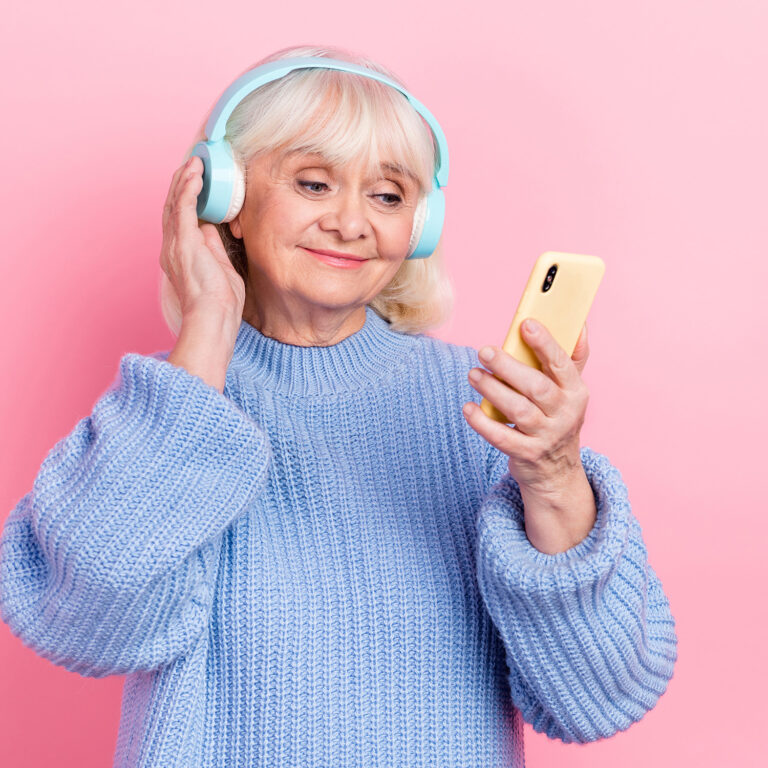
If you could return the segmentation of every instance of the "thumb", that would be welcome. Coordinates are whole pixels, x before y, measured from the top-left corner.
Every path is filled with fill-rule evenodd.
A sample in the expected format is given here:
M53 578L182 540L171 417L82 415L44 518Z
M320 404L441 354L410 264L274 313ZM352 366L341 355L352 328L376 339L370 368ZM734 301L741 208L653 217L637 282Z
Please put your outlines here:
M575 364L580 374L582 373L589 355L589 351L587 335L587 327L585 322L571 357Z
M204 223L199 226L203 234L205 244L220 263L230 264L229 257L225 248L222 240L216 227L211 223Z

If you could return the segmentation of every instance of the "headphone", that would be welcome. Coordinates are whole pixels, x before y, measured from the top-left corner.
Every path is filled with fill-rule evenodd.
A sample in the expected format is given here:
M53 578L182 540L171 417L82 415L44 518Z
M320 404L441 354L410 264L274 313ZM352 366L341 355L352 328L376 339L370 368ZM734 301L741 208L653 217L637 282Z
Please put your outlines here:
M445 200L442 188L446 186L449 168L447 143L442 129L429 110L400 85L384 75L373 70L340 60L323 57L295 57L274 61L251 69L235 80L224 92L214 107L205 125L206 140L197 143L190 154L201 157L204 165L203 186L197 201L197 218L214 223L231 222L241 209L245 196L245 171L234 157L231 145L225 139L226 123L233 110L246 96L263 85L278 79L297 69L322 68L351 72L386 84L403 94L428 124L434 136L438 152L438 160L431 191L421 197L416 208L407 259L429 257L437 246L442 230L445 213Z

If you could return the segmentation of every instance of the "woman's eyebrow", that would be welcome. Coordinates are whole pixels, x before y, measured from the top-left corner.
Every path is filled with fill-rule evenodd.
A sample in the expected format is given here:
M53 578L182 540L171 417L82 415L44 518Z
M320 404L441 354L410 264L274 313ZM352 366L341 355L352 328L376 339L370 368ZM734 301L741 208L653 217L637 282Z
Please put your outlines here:
M284 159L293 158L297 156L302 156L308 158L319 158L328 163L326 156L319 152L305 150L307 149L297 148L292 150L288 151L283 154Z
M331 166L327 158L318 152L309 152L300 148L282 152L276 159L275 167L282 167L286 165L294 165L295 163L308 161L312 159L317 159L321 161L323 165Z
M382 162L379 168L401 176L406 177L418 184L419 181L416 175L405 166L399 163L387 162ZM286 158L293 158L298 155L308 159L313 158L317 158L323 161L323 163L331 167L334 165L325 155L320 152L310 152L300 149L295 149L286 153Z
M412 180L418 184L418 179L415 174L408 169L408 168L397 163L385 162L381 164L382 168L398 175L410 178Z

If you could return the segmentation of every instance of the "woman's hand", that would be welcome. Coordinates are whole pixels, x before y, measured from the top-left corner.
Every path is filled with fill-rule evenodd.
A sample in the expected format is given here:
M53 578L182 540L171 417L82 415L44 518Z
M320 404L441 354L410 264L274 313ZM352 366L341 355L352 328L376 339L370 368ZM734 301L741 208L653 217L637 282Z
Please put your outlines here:
M202 188L203 163L199 157L193 156L174 173L163 211L163 239L160 258L161 266L178 297L181 313L181 324L176 345L167 358L168 362L183 368L223 392L227 368L232 357L241 322L245 298L244 282L231 263L215 226L210 223L199 224L196 211L197 197Z
M199 223L196 212L197 198L202 188L203 161L194 155L175 172L166 199L162 218L163 238L159 263L178 295L182 313L182 324L187 317L202 312L221 312L239 328L245 299L245 287L242 279L232 265L216 228L212 223Z
M525 509L526 535L538 550L552 554L569 548L583 539L591 529L596 517L595 500L580 459L580 430L584 420L589 394L581 376L589 354L585 324L571 358L541 324L528 320L522 324L523 338L541 362L542 370L537 370L518 361L498 347L483 347L478 356L492 373L475 367L468 373L472 386L502 412L514 426L504 425L487 416L476 403L465 403L464 413L470 426L489 442L509 457L508 470L520 487ZM489 350L493 357L484 355Z

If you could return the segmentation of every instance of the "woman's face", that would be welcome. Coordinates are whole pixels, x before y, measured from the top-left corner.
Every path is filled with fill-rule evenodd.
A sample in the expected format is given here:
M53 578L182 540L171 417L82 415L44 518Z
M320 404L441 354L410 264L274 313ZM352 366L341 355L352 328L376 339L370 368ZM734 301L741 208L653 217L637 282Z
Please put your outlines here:
M285 154L275 153L254 158L247 168L245 201L239 214L230 224L233 235L243 239L249 267L249 293L256 304L285 309L311 310L313 305L324 310L350 308L365 305L388 284L406 257L419 188L415 178L389 164L381 168L380 178L366 177L360 164L334 168L319 155L296 152ZM332 262L313 253L315 249L338 252L357 259Z

